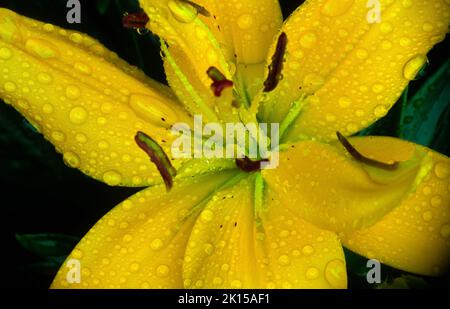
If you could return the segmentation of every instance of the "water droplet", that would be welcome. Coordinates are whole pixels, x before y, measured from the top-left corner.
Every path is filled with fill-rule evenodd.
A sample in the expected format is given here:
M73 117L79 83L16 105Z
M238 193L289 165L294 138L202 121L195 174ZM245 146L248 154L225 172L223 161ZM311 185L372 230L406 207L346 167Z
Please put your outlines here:
M390 33L393 29L392 24L389 22L384 22L380 24L380 31L385 34Z
M170 270L169 266L165 265L159 265L156 270L157 276L160 277L167 277L170 271Z
M13 92L17 89L16 85L12 82L7 82L4 84L4 88L6 92Z
M374 115L379 118L380 118L386 115L388 111L386 107L383 105L377 105L374 110Z
M427 58L426 55L420 54L413 57L409 60L406 63L403 68L403 75L405 79L409 80L413 80L421 69L427 62Z
M103 140L98 143L98 148L102 150L106 150L105 149L109 148L109 143L106 141Z
M238 18L237 23L240 28L244 30L252 27L254 21L252 15L248 14L243 14Z
M434 27L431 23L424 23L422 27L423 31L425 32L429 32L433 31Z
M69 38L72 42L77 43L77 44L82 42L83 38L83 36L79 33L72 33L69 37Z
M140 266L138 263L132 263L130 267L130 271L133 272L135 272L139 270Z
M111 171L105 172L102 177L104 182L109 185L111 186L115 186L119 185L122 181L122 175L116 171L112 170Z
M384 86L382 84L378 83L374 84L372 87L372 91L375 93L380 93L384 90Z
M61 142L65 141L65 134L62 132L58 131L54 131L51 134L51 138L55 141L57 142Z
M85 123L88 117L88 114L86 110L82 107L80 106L76 106L78 107L75 107L70 111L69 118L72 123L75 124L79 125Z
M46 114L50 114L52 113L54 109L52 105L47 103L42 106L42 111Z
M133 239L132 235L128 234L125 234L123 237L123 241L125 242L129 242Z
M339 98L338 102L341 107L345 108L350 106L352 102L350 98L348 97L342 97L340 98Z
M431 204L433 207L437 207L441 205L442 203L442 198L440 196L436 195L431 198Z
M44 31L51 32L55 30L55 27L51 24L47 23L45 24L44 24L42 28L43 28Z
M77 133L75 137L76 141L82 144L86 143L87 141L88 140L86 135L82 133Z
M384 40L382 43L382 45L381 45L384 50L387 50L391 48L392 47L392 43L388 40Z
M7 60L11 58L12 57L12 53L11 50L5 47L1 47L3 48L0 48L0 59L5 60Z
M48 84L52 83L53 79L51 75L46 73L40 73L37 75L37 79L40 83L44 84Z
M428 222L432 220L433 216L433 215L431 211L427 211L425 212L424 212L422 216L423 220Z
M71 256L76 259L81 259L83 257L83 253L80 249L76 249L72 252Z
M283 266L286 266L290 264L290 260L288 256L286 255L281 255L278 259L278 263Z
M178 118L174 110L166 104L161 102L159 99L153 98L149 96L135 94L130 97L129 103L131 107L136 113L136 114L144 119L153 123L159 126L166 126L170 124L176 123Z
M212 221L214 217L214 213L211 211L207 209L208 210L205 210L201 213L200 218L202 221L206 223Z
M366 59L368 57L368 53L366 49L360 48L356 51L356 54L357 58L362 59Z
M205 244L204 247L204 251L207 255L211 255L214 251L214 247L213 245L208 243L209 244Z
M168 1L168 5L170 12L171 12L173 17L178 21L182 23L191 23L197 16L197 12L195 8L189 4L174 0L170 0Z
M422 191L424 195L430 195L432 190L431 187L427 186L426 185L423 189L423 191Z
M402 0L402 6L405 8L410 8L412 5L412 0Z
M215 277L213 280L213 285L218 286L222 285L223 283L223 279L219 277Z
M305 256L309 256L313 254L314 252L314 248L312 246L308 245L307 245L303 247L302 252Z
M337 288L344 288L347 286L346 277L347 279L346 272L345 264L342 260L338 259L336 259L331 261L326 265L325 272L325 277L327 281L332 287Z
M130 200L127 200L123 202L122 205L123 209L127 211L128 211L133 207L134 203Z
M410 45L411 45L412 42L410 38L406 37L403 37L402 39L401 37L399 42L402 47L406 47Z
M450 165L444 162L441 162L437 163L434 170L435 174L438 178L443 179L447 178L450 174Z
M242 286L242 282L239 280L232 280L231 283L231 288L236 289L240 289Z
M163 245L163 241L160 239L154 239L151 243L150 245L151 249L156 251L157 250L161 249Z
M325 79L321 76L317 74L311 73L312 74L307 74L303 80L302 90L303 89L306 93L311 94L317 91L318 89L322 87L325 81Z
M346 128L349 133L353 133L357 131L358 129L357 125L353 123L349 123L346 127Z
M326 121L330 122L334 122L336 120L336 116L333 114L327 113L325 117Z
M449 238L450 234L450 224L446 224L442 226L440 230L440 233L443 238Z
M26 42L25 46L26 50L35 55L45 59L49 59L57 57L59 53L57 47L51 43L45 40L39 39L28 39Z
M309 280L313 280L319 277L319 271L318 269L314 267L309 267L311 268L308 268L305 274L306 278Z
M80 165L80 159L77 154L76 154L73 152L65 152L63 156L64 162L69 166L73 168L78 168Z
M76 86L75 85L71 85L67 87L65 91L66 97L72 100L78 99L79 98L81 94L81 90Z
M77 62L74 64L74 68L78 71L87 75L90 75L92 73L92 69L90 65L81 62Z
M300 39L300 45L305 48L311 48L315 45L317 40L317 36L313 33L312 32L308 32L308 33L303 34Z
M349 10L352 5L354 1L355 0L342 0L338 1L332 0L328 0L323 6L321 10L322 14L327 16L334 17L339 16L344 14Z
M108 114L112 111L113 107L112 103L106 102L101 105L101 111L106 114Z

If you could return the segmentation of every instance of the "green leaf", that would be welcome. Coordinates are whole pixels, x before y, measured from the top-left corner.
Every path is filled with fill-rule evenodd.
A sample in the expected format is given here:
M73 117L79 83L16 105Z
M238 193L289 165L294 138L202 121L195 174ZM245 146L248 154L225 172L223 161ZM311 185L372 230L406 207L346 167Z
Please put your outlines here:
M16 238L20 245L24 248L40 257L57 262L59 262L61 257L67 256L78 242L79 238L67 235L61 234L16 234Z
M433 141L435 141L435 137L442 135L442 131L446 131L445 127L448 127L448 119L450 95L450 60L447 60L441 68L432 76L426 80L422 87L417 92L408 102L403 108L400 126L400 137L407 140L426 146L434 148Z

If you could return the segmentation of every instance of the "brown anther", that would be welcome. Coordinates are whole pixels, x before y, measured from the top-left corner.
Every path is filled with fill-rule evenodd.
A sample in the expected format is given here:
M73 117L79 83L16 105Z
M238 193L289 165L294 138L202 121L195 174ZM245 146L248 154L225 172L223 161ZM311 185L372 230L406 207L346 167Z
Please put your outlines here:
M277 86L280 80L282 75L284 56L286 51L287 45L287 37L286 33L282 32L278 38L277 44L274 55L273 55L271 64L269 66L269 73L267 78L264 84L264 92L270 92L274 90Z
M137 29L142 32L143 30L141 29L145 29L146 26L149 21L149 18L145 12L139 12L135 13L127 13L123 16L122 20L122 24L124 28L131 29Z
M211 88L214 93L215 97L220 97L222 93L223 90L229 87L233 87L233 82L227 79L224 74L219 71L216 67L210 67L207 72L208 76L212 79L213 83L211 84Z
M264 159L256 161L254 161L247 157L243 157L245 158L239 158L235 160L236 164L237 167L243 171L249 173L261 170L261 163L265 162L269 162L269 159Z
M340 132L336 132L339 141L344 147L351 156L356 160L364 164L378 168L388 170L395 170L398 166L398 162L388 163L386 163L369 158L363 155L357 150L354 147L348 140L347 138L343 136Z

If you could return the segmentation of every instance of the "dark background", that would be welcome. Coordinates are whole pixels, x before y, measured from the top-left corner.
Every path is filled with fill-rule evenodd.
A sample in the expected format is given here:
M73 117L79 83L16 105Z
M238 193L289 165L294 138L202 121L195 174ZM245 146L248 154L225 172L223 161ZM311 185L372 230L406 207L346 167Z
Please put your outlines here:
M64 257L76 243L107 211L139 189L113 188L86 177L80 172L64 165L60 154L13 109L0 101L0 200L2 238L1 249L3 262L2 281L10 287L29 287L46 289L50 283ZM449 128L450 74L448 53L449 43L447 38L429 53L430 64L420 72L419 79L410 84L407 95L403 96L387 116L359 134L398 136L430 147L449 156ZM6 7L24 15L43 21L84 32L96 38L127 61L141 68L154 79L165 82L159 51L159 41L150 34L141 36L134 31L124 29L120 23L124 12L138 12L137 0L98 0L82 1L82 24L69 26L66 21L66 0L46 0L34 1L0 0L0 7ZM383 266L382 270L383 280L382 285L368 285L365 280L365 258L346 251L350 288L402 287L417 288L442 287L447 286L448 278L430 278L415 276ZM285 18L303 1L299 0L280 0Z

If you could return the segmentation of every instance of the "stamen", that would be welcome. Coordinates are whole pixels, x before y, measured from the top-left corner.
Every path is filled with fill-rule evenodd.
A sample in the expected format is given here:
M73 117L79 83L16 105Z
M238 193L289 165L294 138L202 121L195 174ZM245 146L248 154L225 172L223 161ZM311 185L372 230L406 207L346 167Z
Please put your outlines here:
M212 85L211 83L211 88L214 93L215 97L220 97L224 89L229 87L233 87L233 82L229 80L215 67L210 67L207 72L208 75L213 81Z
M269 159L263 159L258 161L254 161L247 157L243 158L240 158L235 160L236 164L238 167L240 169L245 172L249 173L261 170L261 163L264 162L269 162Z
M149 21L149 18L145 12L138 12L136 13L125 13L125 14L122 19L122 24L124 28L138 30L138 33L144 33L145 30L146 32L146 26Z
M267 78L264 84L264 92L270 92L274 90L277 86L281 78L281 72L282 74L284 56L286 51L287 43L287 36L283 31L279 37L274 55L273 55L271 64L269 66L269 73Z
M195 8L198 13L206 17L210 17L211 15L209 11L204 7L192 1L186 0L181 0L179 1L190 5Z
M176 169L172 165L169 159L164 151L158 143L146 134L142 132L137 132L135 137L135 141L140 148L148 154L151 160L156 166L165 183L167 191L171 189L173 185L173 177L177 174Z
M398 162L388 163L381 162L367 157L363 155L353 147L353 146L340 132L336 132L337 137L340 142L353 158L358 161L365 164L382 169L389 170L395 170L398 166Z

